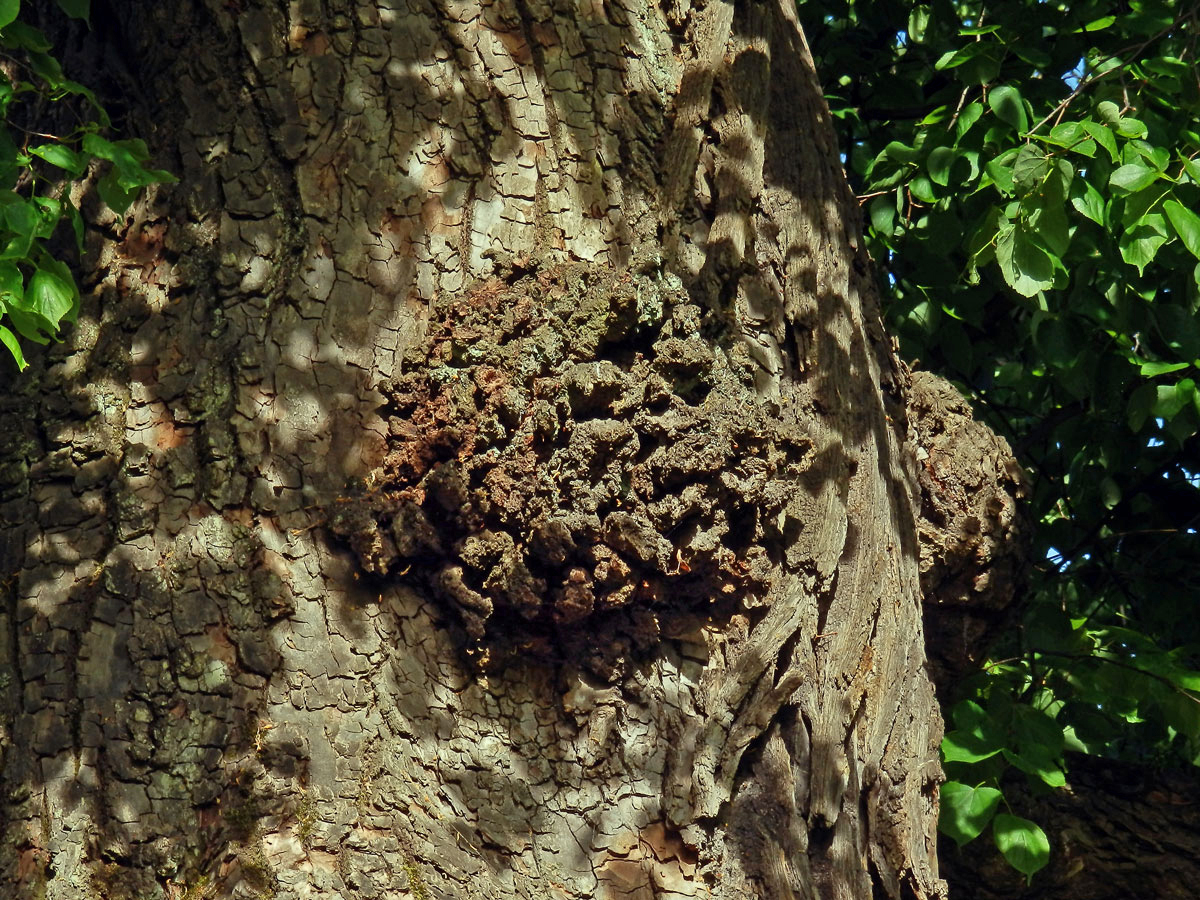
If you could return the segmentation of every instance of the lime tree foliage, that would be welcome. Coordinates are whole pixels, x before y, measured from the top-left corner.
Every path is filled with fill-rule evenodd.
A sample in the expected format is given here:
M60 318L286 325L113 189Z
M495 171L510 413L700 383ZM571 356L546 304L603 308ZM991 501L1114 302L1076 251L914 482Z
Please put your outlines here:
M991 424L1008 437L1033 478L1039 566L1029 587L1023 622L995 648L988 667L949 699L941 830L961 845L988 830L1011 864L1029 875L1047 863L1049 844L1038 826L1005 812L1002 786L1022 773L1050 789L1064 785L1068 750L1161 764L1200 763L1200 370L1200 66L1200 3L1013 0L977 3L820 0L799 5L842 142L846 169L860 198L892 328L909 357L957 382Z
M69 195L69 187L100 160L111 164L96 184L101 199L117 213L123 213L143 187L153 183L175 180L168 173L147 168L148 150L141 140L111 140L103 136L111 122L88 88L66 77L44 33L20 20L21 0L0 0L0 340L20 370L26 367L21 340L44 344L58 337L65 323L74 321L81 302L74 276L52 241L63 222L68 224L77 252L82 252L84 221ZM67 16L87 20L90 0L55 0ZM46 133L43 121L74 120L64 133Z

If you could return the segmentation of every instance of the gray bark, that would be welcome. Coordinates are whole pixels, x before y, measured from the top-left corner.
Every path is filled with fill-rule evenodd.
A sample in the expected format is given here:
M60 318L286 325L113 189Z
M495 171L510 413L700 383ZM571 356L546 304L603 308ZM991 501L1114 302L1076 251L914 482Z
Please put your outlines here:
M4 399L0 491L4 580L0 887L19 897L937 897L945 891L934 859L940 718L924 663L915 517L918 487L904 413L906 376L884 335L824 102L790 4L497 2L172 2L115 11L103 24L146 93L129 118L182 177L121 220L92 209L85 311L66 345L50 349ZM524 624L511 594L452 585L465 543L433 568L400 552L415 532L369 493L381 477L391 491L433 490L394 461L417 445L394 407L402 372L433 375L438 327L454 342L454 302L491 300L502 317L541 279L585 308L615 315L619 283L664 309L639 349L609 360L616 398L659 385L674 425L604 398L585 424L568 391L538 458L577 466L542 492L570 512L611 501L609 476L642 471L649 485L629 515L571 524L589 563L637 555L634 532L654 545L633 566L645 589L630 596L611 572L545 570ZM654 427L697 492L692 525L674 530L653 449L636 465L612 449L587 477L571 435L614 433L642 449ZM672 346L695 354L697 332L709 337L709 400L682 389ZM520 417L488 445L505 464L519 457ZM569 346L536 377L564 379L582 350ZM605 643L597 661L577 657L581 634ZM560 298L550 307L570 345L573 319ZM759 504L772 515L734 516L728 501ZM757 451L779 464L751 486ZM479 318L485 341L516 335ZM501 505L490 482L470 501ZM496 364L508 376L530 346ZM458 371L479 385L483 362ZM477 425L496 412L479 400Z

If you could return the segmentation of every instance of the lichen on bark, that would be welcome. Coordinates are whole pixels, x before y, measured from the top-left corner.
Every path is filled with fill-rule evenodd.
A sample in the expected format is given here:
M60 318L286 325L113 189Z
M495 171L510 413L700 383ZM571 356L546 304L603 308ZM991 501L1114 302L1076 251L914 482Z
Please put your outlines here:
M459 614L481 663L501 649L580 661L605 678L617 677L630 651L653 646L668 620L728 612L746 595L764 596L773 566L783 558L787 532L801 526L786 510L811 445L803 424L783 403L762 400L754 389L754 364L741 341L728 339L717 316L705 316L674 277L650 271L613 271L572 264L542 267L526 257L509 263L464 295L434 305L425 339L407 354L404 374L383 387L390 450L381 468L331 509L331 529L350 541L364 570L383 580L420 580Z

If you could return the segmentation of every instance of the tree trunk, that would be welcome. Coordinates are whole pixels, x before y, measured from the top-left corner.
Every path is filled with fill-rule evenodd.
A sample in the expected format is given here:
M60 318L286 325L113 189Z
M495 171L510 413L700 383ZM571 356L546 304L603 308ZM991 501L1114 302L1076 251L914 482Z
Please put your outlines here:
M825 105L790 3L643 3L174 0L93 13L110 53L95 68L124 91L129 131L146 134L181 182L150 197L125 221L92 209L84 312L66 345L51 348L3 397L2 544L4 582L0 887L18 897L932 897L944 894L934 855L941 721L923 661L913 449L906 445L905 376L886 340ZM126 77L112 69L114 58L138 61Z

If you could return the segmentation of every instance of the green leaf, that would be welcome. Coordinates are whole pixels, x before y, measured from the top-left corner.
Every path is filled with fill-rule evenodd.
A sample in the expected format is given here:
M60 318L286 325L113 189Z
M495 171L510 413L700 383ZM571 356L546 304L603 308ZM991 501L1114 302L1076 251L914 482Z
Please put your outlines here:
M1120 222L1124 229L1132 229L1162 201L1166 195L1160 185L1152 185L1136 193L1123 197L1124 202L1120 206ZM1166 222L1165 217L1160 215L1165 228Z
M917 4L912 9L909 16L907 31L909 38L916 43L920 43L924 41L926 29L930 18L930 8L923 4Z
M109 127L111 123L107 114L100 105L93 91L81 84L66 78L58 87L63 92L82 96L88 100L96 117L97 123L102 127Z
M1157 386L1152 383L1145 383L1138 387L1130 396L1127 406L1127 420L1130 430L1135 433L1140 432L1149 417L1157 399Z
M942 745L943 757L949 762L977 762L995 756L1003 747L1004 729L978 704L968 700L957 703L952 712L952 718L957 727L945 735Z
M115 212L119 215L123 215L136 198L139 191L137 187L128 189L124 188L120 185L116 169L114 168L104 175L97 184L97 190L102 200Z
M1000 29L1000 25L995 24L990 25L961 28L958 33L961 36L974 36L994 33Z
M1148 130L1144 122L1135 118L1129 117L1122 117L1118 120L1117 127L1117 132L1122 136L1130 138L1140 138L1144 137L1148 134Z
M84 233L85 229L82 216L78 209L74 204L67 200L65 206L67 213L68 220L71 226L75 239L77 252L82 255L84 251Z
M944 736L941 747L945 762L959 762L970 763L982 761L1000 753L1003 748L964 732L958 731L951 731Z
M1143 140L1131 140L1127 146L1159 172L1165 172L1170 162L1170 154L1167 148L1153 145Z
M1033 329L1035 347L1051 365L1068 366L1073 363L1082 348L1083 338L1078 328L1060 318L1047 317L1036 323Z
M1146 377L1153 377L1181 370L1189 367L1189 363L1146 362L1141 365L1140 370L1140 374Z
M28 50L37 53L44 53L52 49L52 44L40 30L21 21L15 21L4 27L4 40L7 45ZM0 4L9 3L15 8L18 4L13 0L0 0Z
M1040 193L1031 194L1022 200L1021 208L1026 218L1028 228L1048 250L1060 258L1066 256L1070 243L1069 226L1065 212L1065 192L1062 178L1056 169L1046 180Z
M1119 123L1120 117L1120 107L1114 102L1110 100L1106 100L1098 103L1096 109L1098 114L1103 121L1110 125L1115 126Z
M1111 186L1127 193L1134 193L1147 187L1160 177L1160 173L1140 163L1130 163L1120 167L1111 174L1109 182Z
M31 234L38 228L39 218L36 207L30 201L15 201L4 206L4 222L10 230L19 235Z
M1021 135L1028 130L1029 122L1025 108L1019 90L1009 85L1003 85L993 89L988 96L989 105L998 118L1014 127Z
M9 319L21 336L36 343L44 345L49 343L49 335L53 334L54 330L47 321L36 313L14 308L10 308L7 312Z
M1017 58L1038 70L1042 70L1053 64L1054 59L1041 42L1025 41L1016 41L1009 45L1011 51Z
M1071 205L1082 215L1099 225L1104 226L1106 217L1104 201L1098 190L1083 178L1076 180L1072 193Z
M1184 245L1192 255L1200 259L1200 217L1172 198L1164 203L1164 210L1168 219Z
M1009 226L1009 221L1003 210L994 206L988 208L980 218L976 227L968 240L967 249L971 255L973 265L979 265L986 264L994 254L994 244L1000 232L1004 227Z
M1156 385L1155 400L1152 410L1152 415L1169 423L1183 409L1190 404L1195 388L1194 382L1190 379L1185 379L1174 385Z
M1089 137L1085 137L1084 139L1073 144L1069 149L1078 154L1091 158L1095 157L1097 150L1097 143Z
M1115 137L1112 131L1104 125L1091 120L1083 120L1082 125L1086 132L1101 146L1108 151L1111 161L1116 162L1119 158L1119 152Z
M909 189L916 198L921 202L931 204L935 202L937 197L930 179L922 175L918 175L909 182Z
M1002 796L999 790L987 786L974 787L955 781L947 781L940 789L940 812L938 826L940 831L953 839L960 847L979 835L991 820L996 811Z
M82 144L84 151L98 158L108 160L114 164L116 176L115 183L123 192L151 184L163 182L172 182L176 180L170 173L160 170L146 169L143 164L150 156L143 140L133 140L109 141L93 133L85 135Z
M1186 76L1192 69L1191 63L1174 56L1165 56L1148 59L1143 62L1143 67L1156 74L1167 76Z
M61 143L45 144L29 148L28 152L66 171L76 178L86 169L86 161L80 157L77 153Z
M1045 251L1034 243L1023 229L1011 226L1001 229L996 248L996 255L1003 277L1012 289L1023 296L1030 297L1053 286L1053 263Z
M1050 850L1049 841L1040 827L1031 821L1020 817L1004 813L997 813L992 821L995 844L1009 864L1029 878L1048 863Z
M957 50L950 50L941 55L934 65L935 70L940 71L960 65L963 60L959 59L961 53Z
M1013 166L1013 180L1014 186L1024 192L1028 192L1038 186L1050 170L1050 160L1043 151L1032 145L1026 145L1019 151Z
M964 47L943 53L935 63L934 68L938 71L962 67L956 76L960 81L970 84L989 84L998 76L1000 68L1000 56L994 45L988 42L970 42Z
M875 231L886 236L891 236L894 231L897 211L894 199L890 196L876 197L869 205L869 209L871 224Z
M61 219L62 209L62 202L54 197L35 195L30 200L37 207L40 219L40 223L35 235L39 239L48 239L53 233Z
M1027 774L1035 777L1052 787L1062 787L1066 785L1065 775L1061 768L1053 761L1041 754L1033 753L1019 753L1005 748L1002 755L1011 765Z
M1037 605L1030 609L1023 624L1029 646L1039 653L1043 652L1076 653L1084 649L1085 642L1077 624L1062 609L1045 604Z
M1108 28L1116 21L1116 17L1112 15L1108 15L1094 20L1075 30L1073 33L1086 33L1098 31Z
M926 126L936 124L945 120L949 113L949 108L944 105L936 108L930 112L918 122L919 126Z
M9 351L17 365L19 371L23 371L28 365L23 356L17 336L8 328L0 323L0 340Z
M954 148L943 146L938 146L931 152L927 161L927 169L930 179L935 183L942 186L948 186L951 168L960 155Z
M0 28L4 28L13 22L17 18L20 8L20 0L0 0Z
M19 308L24 307L24 279L16 265L10 262L0 262L0 301L7 306L15 306Z
M92 147L107 146L109 155L104 157L123 167L137 168L149 158L149 152L144 141L140 139L128 139L109 142L94 134L90 134L85 139L85 145L88 137L92 138Z
M52 87L57 90L65 80L65 76L59 62L47 52L39 52L31 51L27 56L30 69Z
M1011 195L1014 190L1014 173L1013 166L1021 151L1017 148L1011 148L985 164L985 170L1002 194Z
M56 0L59 6L69 17L86 20L85 21L89 20L90 12L90 0Z
M972 102L963 108L956 123L956 134L960 140L970 129L981 116L983 112L983 108L981 104L977 102Z
M7 204L4 209L3 220L11 234L5 246L0 252L0 259L25 260L29 255L30 249L40 224L40 218L36 207L31 203L24 201L18 201Z
M1126 263L1136 267L1141 275L1146 267L1153 261L1159 248L1166 242L1168 236L1166 231L1164 217L1159 214L1151 214L1142 217L1133 227L1125 231L1118 243L1121 254Z
M1119 485L1111 476L1107 476L1100 482L1100 492L1102 502L1106 509L1112 509L1118 505L1122 497L1122 493Z
M1059 123L1052 128L1048 137L1043 140L1064 147L1070 148L1086 138L1088 134L1079 122L1068 121Z
M921 155L920 151L899 141L893 141L884 146L881 156L894 160L898 162L911 164L915 163L919 160Z
M76 308L77 289L72 281L64 281L61 275L40 267L30 279L26 297L33 311L37 312L56 327L62 319L71 317Z

